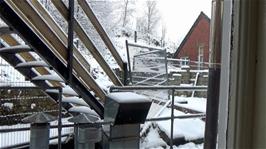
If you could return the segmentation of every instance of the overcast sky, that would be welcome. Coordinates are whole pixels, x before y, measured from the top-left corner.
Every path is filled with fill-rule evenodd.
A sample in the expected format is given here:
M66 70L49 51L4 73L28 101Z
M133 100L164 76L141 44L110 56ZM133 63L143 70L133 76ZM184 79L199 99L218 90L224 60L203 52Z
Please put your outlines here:
M196 19L202 10L207 16L211 17L211 0L158 0L158 7L161 12L161 14L167 28L167 36L172 40L179 42L181 42L184 37L187 33Z
M167 33L166 35L171 41L175 42L180 43L189 30L200 13L202 10L207 16L211 17L211 0L157 0L158 2L157 6L158 6L159 11L161 12L161 16L167 29ZM143 7L143 3L138 5L141 5L139 6L137 7Z

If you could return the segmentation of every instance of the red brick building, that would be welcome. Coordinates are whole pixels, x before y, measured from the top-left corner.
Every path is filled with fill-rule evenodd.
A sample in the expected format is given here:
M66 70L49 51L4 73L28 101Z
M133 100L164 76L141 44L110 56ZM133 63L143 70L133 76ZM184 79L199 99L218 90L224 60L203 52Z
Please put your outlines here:
M174 54L174 58L183 59L187 59L191 61L204 62L208 62L209 60L209 46L210 26L210 19L207 15L202 12L200 14L187 34L179 46L177 50Z

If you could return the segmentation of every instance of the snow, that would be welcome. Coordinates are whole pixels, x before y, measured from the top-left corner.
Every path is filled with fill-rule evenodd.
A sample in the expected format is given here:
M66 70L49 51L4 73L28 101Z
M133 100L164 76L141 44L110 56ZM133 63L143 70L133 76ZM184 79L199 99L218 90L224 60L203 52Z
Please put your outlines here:
M151 128L149 132L145 138L143 142L141 142L141 148L151 148L161 146L165 146L167 145L159 135L158 130L156 129Z
M31 109L34 109L36 106L36 104L34 103L31 104Z
M195 144L191 142L183 145L176 146L173 146L173 149L203 149L203 144Z
M62 100L62 102L72 103L81 105L85 106L89 106L82 98L76 97L63 97Z
M48 74L50 75L45 75L37 76L31 79L34 81L43 80L53 81L64 82L64 80L60 77L58 75L52 74Z
M180 86L187 87L193 86L192 82L191 84L180 84Z
M205 113L206 111L206 102L207 102L206 98L189 97L183 97L175 96L175 105L186 108L191 109L196 111ZM179 102L183 100L184 102L184 100L187 101L187 104L180 104Z
M168 66L168 73L175 72L186 72L186 70L184 70L179 67L174 67Z
M190 118L186 119L175 119L174 122L174 127L173 134L174 138L178 138L183 137L188 141L192 140L197 139L203 138L204 136L205 123L201 120L196 118ZM163 121L157 122L158 126L162 131L166 133L166 134L170 139L171 133L171 124L170 120L166 120L168 121ZM170 117L171 115L171 109L167 108L168 109L165 109L159 117ZM174 115L176 116L181 115L185 115L184 113L176 110L174 110Z
M172 75L174 76L172 77L181 77L183 75L176 73Z
M66 95L78 96L78 95L73 89L68 86L62 88L62 92L65 96ZM58 89L47 89L46 92L53 93L59 93Z
M7 102L8 103L4 103L3 106L9 108L9 109L13 109L14 105L15 104L11 103Z
M201 73L205 72L208 73L210 71L208 69L204 69L202 70L190 70L190 72L197 72Z
M162 110L163 105L160 105L156 103L152 102L150 109L148 113L147 118L151 118L155 116L158 112L158 110L159 112L161 108Z
M12 53L25 52L31 51L31 48L29 46L25 45L17 45L15 46L2 48L0 49L0 53L6 53L7 52L8 53Z
M110 98L116 100L117 102L124 103L133 103L137 102L135 103L142 102L148 102L149 100L148 98L142 95L136 94L137 93L127 92L117 92L115 93L110 93L107 95L109 99Z
M164 49L160 47L156 47L144 44L141 44L128 42L128 44L129 46L138 47L150 49L155 50L164 50Z
M99 115L95 112L95 111L90 108L86 106L76 106L72 107L67 111L72 112L84 113L91 114L97 116Z
M21 67L28 67L37 66L48 67L50 66L43 61L28 61L30 62L25 62L17 64L16 67L16 68Z

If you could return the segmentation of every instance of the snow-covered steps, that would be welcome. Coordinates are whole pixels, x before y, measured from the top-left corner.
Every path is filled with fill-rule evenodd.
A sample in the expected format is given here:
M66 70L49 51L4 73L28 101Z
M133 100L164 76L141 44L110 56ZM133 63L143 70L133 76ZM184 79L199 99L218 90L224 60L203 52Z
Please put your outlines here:
M64 82L64 80L60 77L58 75L52 74L48 74L50 75L45 75L37 76L31 79L33 81L45 81L45 80L49 81L53 81Z
M1 26L0 29L0 36L7 34L10 34L15 32L10 28L11 27L6 26Z
M62 94L64 95L75 96L79 96L73 89L68 86L64 87L62 89ZM45 90L45 92L50 93L52 93L59 94L59 90L57 89L49 89Z
M71 112L82 113L93 115L99 117L99 116L95 111L90 108L86 106L75 106L71 108L67 111Z
M15 46L9 47L0 48L0 54L14 54L24 52L28 52L32 51L32 48L28 47L30 46L24 45L19 45Z
M50 67L48 64L43 61L30 61L26 62L20 63L15 66L15 68L25 68L40 67Z
M87 106L88 107L89 106L82 98L70 96L71 97L64 97L62 98L62 102L75 104L83 106Z

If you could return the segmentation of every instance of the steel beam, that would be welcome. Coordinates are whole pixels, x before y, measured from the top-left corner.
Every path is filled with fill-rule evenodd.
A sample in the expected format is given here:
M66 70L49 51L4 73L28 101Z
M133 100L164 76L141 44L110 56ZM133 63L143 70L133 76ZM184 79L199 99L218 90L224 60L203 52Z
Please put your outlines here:
M26 41L27 41L30 46L49 63L63 78L67 77L66 71L67 73L67 68L62 61L59 60L56 56L49 48L33 31L13 10L8 4L5 0L0 0L0 15L3 20L10 26L15 29L16 32ZM81 95L84 100L103 118L103 113L104 109L102 104L91 94L85 86L81 83L77 77L72 74L73 79L70 85L79 95Z
M90 52L105 72L110 79L115 85L119 85L122 86L122 83L116 75L112 70L103 57L103 56L99 51L91 39L86 32L82 27L79 22L75 19L74 20L74 30L79 38L85 46ZM56 0L52 0L52 1L55 6L65 19L67 19L68 14L68 10L67 8L62 1Z
M73 30L74 14L74 0L69 0L68 18L67 22L68 20L68 49L67 62L68 74L67 81L69 84L72 80L73 64L73 47L74 49L73 40L73 35L74 37L73 32L74 34Z

